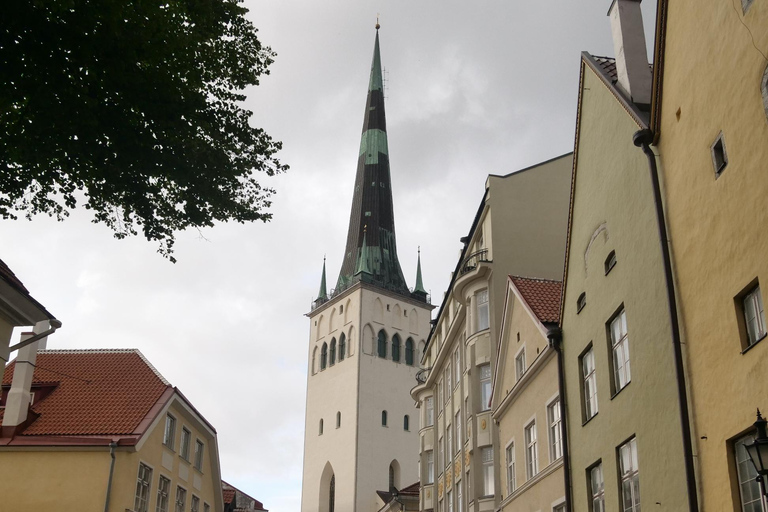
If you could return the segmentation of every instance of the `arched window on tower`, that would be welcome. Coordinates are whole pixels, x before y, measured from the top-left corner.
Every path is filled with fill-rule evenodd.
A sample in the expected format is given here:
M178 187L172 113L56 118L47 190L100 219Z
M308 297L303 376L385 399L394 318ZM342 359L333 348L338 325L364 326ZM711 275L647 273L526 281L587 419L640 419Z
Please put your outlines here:
M335 364L336 360L336 340L337 339L333 338L330 345L330 361L329 363L331 366Z
M340 411L338 411L336 417L336 428L340 428L341 424L341 415Z
M389 491L390 493L394 492L395 488L395 472L394 467L390 464L389 471Z
M395 334L392 340L392 360L396 362L400 362L400 357L401 341L399 335Z
M403 426L405 431L409 431L409 416L407 415L405 415L403 421Z
M405 345L405 363L408 365L414 365L414 343L412 338L408 338Z
M323 343L321 351L321 355L320 368L321 370L325 370L327 366L327 356L328 348L327 343Z
M386 358L387 352L387 338L386 333L383 329L378 332L378 342L377 347L378 357L382 358Z
M344 359L346 355L346 342L345 335L343 332L340 336L339 341L339 353L338 360L340 361L344 360Z
M324 424L323 419L320 419L319 424L319 435L323 435Z
M329 492L329 509L328 507L329 512L334 512L335 502L335 476L334 474L331 478Z
M383 410L381 414L381 422L382 426L387 426L387 411L385 410Z

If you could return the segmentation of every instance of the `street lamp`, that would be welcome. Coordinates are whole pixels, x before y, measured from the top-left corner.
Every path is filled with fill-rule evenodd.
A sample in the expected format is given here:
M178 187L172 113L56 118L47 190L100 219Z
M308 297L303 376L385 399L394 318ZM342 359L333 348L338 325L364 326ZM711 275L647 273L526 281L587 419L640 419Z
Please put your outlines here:
M766 496L765 481L765 477L768 476L768 437L766 434L766 426L768 423L761 415L759 408L757 411L757 419L754 425L756 429L757 433L756 437L753 443L744 446L755 468L758 475L756 479L760 484L763 495Z

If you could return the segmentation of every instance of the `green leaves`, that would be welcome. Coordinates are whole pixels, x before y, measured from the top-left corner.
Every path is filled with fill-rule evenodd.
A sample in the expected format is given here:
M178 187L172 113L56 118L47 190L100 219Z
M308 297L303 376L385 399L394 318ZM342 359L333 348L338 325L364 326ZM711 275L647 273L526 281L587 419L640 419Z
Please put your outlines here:
M270 176L288 169L274 156L282 146L262 130L248 124L252 113L241 106L243 88L255 84L273 61L274 53L258 41L256 28L244 16L246 11L237 0L180 0L161 4L144 0L70 0L11 2L0 22L0 203L0 215L4 218L45 213L63 219L85 193L84 206L94 212L94 222L104 222L120 238L140 232L149 240L160 242L159 252L171 259L175 231L210 226L216 221L267 221L272 189L260 186L255 176L260 171Z

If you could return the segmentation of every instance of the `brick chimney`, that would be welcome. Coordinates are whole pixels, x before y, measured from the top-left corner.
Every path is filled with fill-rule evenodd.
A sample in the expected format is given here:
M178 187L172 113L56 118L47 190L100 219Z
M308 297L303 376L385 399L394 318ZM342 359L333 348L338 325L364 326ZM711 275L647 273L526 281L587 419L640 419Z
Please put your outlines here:
M618 77L618 83L627 94L633 103L640 105L649 105L651 101L652 83L652 74L647 57L646 42L640 5L642 0L613 0L608 14L610 18L616 58L616 66Z
M15 363L11 388L8 394L5 409L2 426L3 433L13 430L27 420L30 404L30 395L38 348L45 347L47 337L19 349ZM50 328L50 324L47 320L36 323L33 332L22 333L21 338L22 342L39 333L44 332Z

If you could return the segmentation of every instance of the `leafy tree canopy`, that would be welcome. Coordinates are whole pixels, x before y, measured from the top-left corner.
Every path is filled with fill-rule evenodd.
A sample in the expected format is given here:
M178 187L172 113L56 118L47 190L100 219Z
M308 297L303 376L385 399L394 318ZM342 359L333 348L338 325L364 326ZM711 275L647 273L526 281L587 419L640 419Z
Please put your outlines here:
M171 258L175 231L212 225L216 221L269 221L268 209L273 189L261 186L255 178L257 171L270 176L288 169L274 157L281 145L261 129L249 125L250 112L242 107L244 87L258 84L260 75L266 74L275 54L257 40L257 29L247 20L240 0L25 0L9 2L0 19L0 216L5 219L44 213L62 220L79 201L120 238L140 232L149 240L159 242L159 253Z

